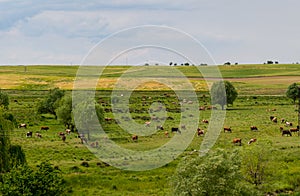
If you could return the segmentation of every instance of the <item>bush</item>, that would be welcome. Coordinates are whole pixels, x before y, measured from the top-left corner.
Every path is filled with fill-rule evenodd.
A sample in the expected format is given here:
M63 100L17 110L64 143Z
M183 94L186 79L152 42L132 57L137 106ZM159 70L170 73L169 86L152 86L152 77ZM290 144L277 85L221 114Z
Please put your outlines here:
M12 169L10 172L2 175L2 183L0 187L0 192L5 196L9 196L13 195L17 196L26 195L30 196L33 195L43 195L47 196L66 195L67 190L66 189L64 180L59 173L59 171L54 169L49 163L44 162L37 166L38 170L34 170L28 166L24 166Z

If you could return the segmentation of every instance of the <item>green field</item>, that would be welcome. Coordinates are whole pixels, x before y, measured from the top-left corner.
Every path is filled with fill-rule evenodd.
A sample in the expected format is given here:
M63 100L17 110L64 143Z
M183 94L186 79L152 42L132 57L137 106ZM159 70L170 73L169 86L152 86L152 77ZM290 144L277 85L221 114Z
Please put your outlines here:
M19 144L24 148L29 165L34 166L41 162L46 160L59 168L67 181L67 185L71 188L70 195L171 195L172 191L170 184L172 176L183 157L192 156L191 151L199 150L203 137L194 137L192 142L186 150L172 162L162 167L152 170L139 172L122 170L105 164L94 156L80 141L74 133L69 134L65 143L56 134L66 128L51 115L36 115L36 104L45 97L48 89L59 87L71 94L78 67L73 66L0 66L0 87L11 96L9 109L17 119L18 123L29 123L27 130L17 127L11 134L12 143ZM249 148L246 142L252 138L257 138L256 145L268 143L272 146L272 152L268 164L272 169L266 183L262 188L263 192L300 195L300 138L296 133L291 137L282 136L278 128L284 125L279 122L276 124L270 121L269 116L275 116L279 119L283 118L297 125L298 121L297 111L291 100L285 97L285 91L292 82L300 83L300 65L234 65L232 66L218 66L225 80L231 81L238 91L239 95L233 106L228 108L224 125L232 127L233 133L221 133L213 148L223 148L230 152L235 149L243 150ZM129 106L132 118L138 123L142 124L151 116L147 113L153 102L161 102L166 108L171 118L165 121L164 128L169 131L174 126L178 126L180 117L178 100L174 93L164 86L148 83L145 88L136 90L131 96ZM103 126L110 139L125 148L136 150L147 150L156 148L168 142L175 134L170 134L171 138L166 138L163 131L158 131L150 136L140 136L138 142L132 142L130 134L123 131L117 123L105 122ZM111 91L118 78L131 67L125 66L111 66L105 68L97 86L96 99L105 109L105 117L113 117L111 110ZM205 82L195 66L179 66L175 68L184 74L194 86L200 106L210 105L208 86L212 81ZM30 138L25 137L26 131L40 132L40 126L50 126L50 131L42 131L43 138L34 137ZM199 126L206 131L208 125L203 123L201 119L210 119L211 110L200 111ZM232 138L242 138L243 146L236 146L232 144ZM258 126L259 131L249 131L252 125ZM89 167L81 166L82 162L88 162ZM210 69L209 66L202 69Z

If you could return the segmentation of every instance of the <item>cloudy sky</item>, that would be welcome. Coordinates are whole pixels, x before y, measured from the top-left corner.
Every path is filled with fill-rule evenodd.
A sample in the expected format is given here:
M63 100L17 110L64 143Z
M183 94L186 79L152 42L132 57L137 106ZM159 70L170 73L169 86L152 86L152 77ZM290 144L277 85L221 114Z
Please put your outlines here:
M85 57L96 44L115 33L125 29L143 25L150 25L167 26L186 33L200 42L209 52L216 63L221 64L228 61L242 63L264 63L267 59L286 63L300 62L300 26L299 15L300 1L294 0L191 0L180 1L168 0L163 1L155 0L144 0L140 1L126 0L113 0L109 1L95 0L25 0L0 0L0 65L37 64L80 64ZM128 64L142 63L150 60L165 63L172 60L172 55L167 55L169 59L160 59L159 54L155 60L155 52L147 50L134 53L137 58L134 60L130 57L119 61L119 63ZM146 34L143 39L155 38L165 40L165 35L161 36L157 32L152 35ZM113 41L111 47L117 47L117 42ZM131 40L135 35L130 34L127 40ZM173 40L176 44L177 40L175 36ZM198 63L207 63L203 61ZM153 55L146 54L147 52Z

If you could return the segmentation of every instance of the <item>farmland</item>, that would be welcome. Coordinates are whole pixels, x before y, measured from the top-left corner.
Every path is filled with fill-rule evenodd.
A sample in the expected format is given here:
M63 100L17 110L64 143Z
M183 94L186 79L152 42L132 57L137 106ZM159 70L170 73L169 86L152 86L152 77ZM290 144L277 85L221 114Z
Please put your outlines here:
M12 143L21 145L25 152L28 164L32 167L45 160L58 167L67 181L67 186L71 187L70 195L168 195L172 193L170 182L178 164L184 156L197 156L190 153L198 150L204 137L194 137L188 148L173 161L162 167L152 170L138 172L121 170L112 166L108 166L96 157L80 141L74 133L69 134L65 143L56 134L65 129L51 114L40 115L36 113L37 103L45 97L48 89L56 87L66 90L66 93L71 94L78 67L74 66L2 66L0 70L0 86L10 97L9 109L14 115L19 123L26 123L30 126L26 129L16 128L11 134ZM232 106L227 109L224 125L232 128L232 133L221 133L213 149L220 148L230 151L237 149L242 151L251 147L246 142L252 138L257 138L255 145L266 144L270 145L270 153L268 163L270 170L267 182L262 188L264 192L300 194L300 137L295 134L291 137L280 135L279 126L285 126L279 122L277 124L270 121L269 116L276 116L280 119L284 118L297 125L297 109L293 104L291 100L285 97L285 92L289 84L300 81L300 65L236 65L232 66L219 66L223 78L232 82L240 95ZM180 117L179 100L170 88L152 83L147 83L146 87L136 89L131 95L129 108L134 121L141 124L151 119L148 111L154 102L158 102L164 105L169 117L164 123L164 128L169 131L174 126L178 126ZM122 130L116 122L104 122L103 127L109 138L124 148L135 150L144 150L155 149L171 140L175 133L170 133L170 138L166 138L163 131L158 131L150 136L140 136L138 142L132 142L130 134ZM113 118L111 107L111 92L117 80L129 67L125 66L111 66L105 68L97 86L96 101L101 104L105 112L104 117ZM196 90L197 99L201 107L210 105L208 85L195 66L179 66L175 68L184 73ZM210 119L211 110L200 111L199 126L207 132L208 125L203 123L202 119ZM41 132L43 137L26 138L25 133L30 130L34 133ZM243 146L236 146L232 144L232 138L242 138ZM40 126L50 126L50 131L40 131ZM258 131L249 131L252 125L258 126ZM89 166L83 164L83 162L87 162Z

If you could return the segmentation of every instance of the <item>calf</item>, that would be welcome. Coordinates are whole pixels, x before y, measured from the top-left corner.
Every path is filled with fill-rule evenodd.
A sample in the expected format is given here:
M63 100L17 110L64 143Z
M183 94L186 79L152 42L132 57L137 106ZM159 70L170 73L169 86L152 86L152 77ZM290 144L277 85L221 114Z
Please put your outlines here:
M231 134L232 131L230 127L224 127L224 132L230 132Z
M62 135L61 138L64 143L66 139L66 136L64 135Z
M241 147L242 143L241 140L243 139L240 138L234 138L233 141L234 146L235 144L239 144Z
M87 138L83 135L85 134L79 134L78 137L78 138L82 139L81 140L82 145L85 141L86 145L88 142Z

